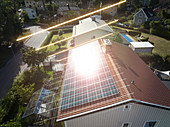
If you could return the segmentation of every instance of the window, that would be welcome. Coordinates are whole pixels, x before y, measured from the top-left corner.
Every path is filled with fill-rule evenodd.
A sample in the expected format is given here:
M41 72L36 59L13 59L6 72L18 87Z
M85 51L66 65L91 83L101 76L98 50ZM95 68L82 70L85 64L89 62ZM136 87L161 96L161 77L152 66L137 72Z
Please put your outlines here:
M124 106L123 111L130 111L131 109L131 105L129 104L125 105Z
M156 127L158 125L158 121L147 121L144 126L145 127Z
M141 13L140 12L139 17L142 17L144 15Z
M131 123L130 122L126 122L122 124L122 127L131 127Z
M142 23L142 20L140 19L138 19L138 23Z
M93 36L92 39L95 39L95 36Z

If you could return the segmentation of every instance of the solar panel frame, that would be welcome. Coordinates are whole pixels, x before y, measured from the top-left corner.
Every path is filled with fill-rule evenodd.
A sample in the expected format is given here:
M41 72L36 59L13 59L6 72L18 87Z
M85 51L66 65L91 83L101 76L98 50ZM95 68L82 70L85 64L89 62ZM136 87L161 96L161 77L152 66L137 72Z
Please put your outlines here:
M119 94L110 70L108 65L107 64L104 54L98 42L99 41L95 41L85 45L84 46L95 48L97 49L97 54L98 56L99 54L99 61L98 61L100 65L97 69L95 73L83 75L84 74L77 74L76 72L76 68L71 58L74 51L77 50L79 51L83 46L73 49L69 51L69 55L68 62L65 75L65 80L64 80L62 96L61 101L60 109L61 111L86 104L105 98ZM93 52L96 51L96 50L91 51Z

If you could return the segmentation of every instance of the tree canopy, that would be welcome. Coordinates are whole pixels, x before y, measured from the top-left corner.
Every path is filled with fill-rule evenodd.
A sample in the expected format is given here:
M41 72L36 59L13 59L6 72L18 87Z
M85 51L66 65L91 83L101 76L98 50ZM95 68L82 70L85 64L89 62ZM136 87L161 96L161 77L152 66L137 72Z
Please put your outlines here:
M0 18L1 16L0 25L0 41L1 45L5 43L7 46L9 43L10 42L14 42L19 35L22 31L21 22L19 19L19 15L18 15L17 11L19 8L21 0L1 0L0 9Z
M48 53L42 50L38 51L35 50L37 49L30 47L32 48L22 49L22 58L23 62L27 64L29 68L31 65L31 67L38 66L39 68L39 64L43 62L46 58L48 54Z

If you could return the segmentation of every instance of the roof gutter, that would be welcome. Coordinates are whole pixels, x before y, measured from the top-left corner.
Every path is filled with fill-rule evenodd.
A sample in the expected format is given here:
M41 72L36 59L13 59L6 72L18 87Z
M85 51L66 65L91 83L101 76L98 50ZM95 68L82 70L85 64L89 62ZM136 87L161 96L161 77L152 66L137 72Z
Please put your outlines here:
M170 107L156 104L147 102L134 99L130 99L116 103L103 107L92 110L85 112L74 115L67 117L55 120L58 122L63 121L64 121L77 117L88 114L94 112L108 108L115 106L117 106L125 103L132 102L136 102L149 105L162 108L170 109Z

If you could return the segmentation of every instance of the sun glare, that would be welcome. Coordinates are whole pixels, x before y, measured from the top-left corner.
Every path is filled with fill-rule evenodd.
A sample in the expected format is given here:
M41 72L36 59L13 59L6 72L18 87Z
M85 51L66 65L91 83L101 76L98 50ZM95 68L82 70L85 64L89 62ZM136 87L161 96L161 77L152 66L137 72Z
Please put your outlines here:
M75 72L83 75L86 74L92 74L96 72L99 65L99 57L97 53L98 52L97 49L93 46L97 46L92 43L85 45L73 50L72 53L72 60L75 70Z

